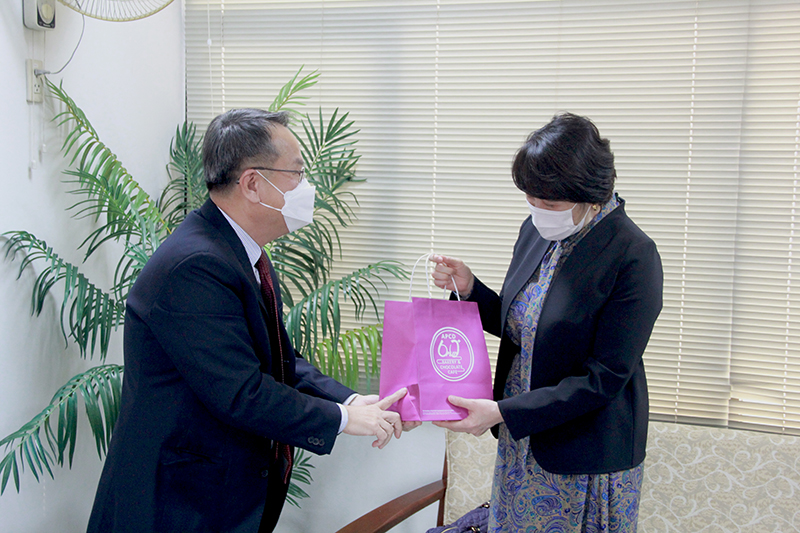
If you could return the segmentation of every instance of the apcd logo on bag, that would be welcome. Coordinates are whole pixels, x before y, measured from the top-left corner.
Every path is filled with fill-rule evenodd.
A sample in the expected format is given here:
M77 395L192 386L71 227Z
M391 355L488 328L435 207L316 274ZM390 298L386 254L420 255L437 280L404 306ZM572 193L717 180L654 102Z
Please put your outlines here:
M450 381L460 381L469 375L474 365L474 355L472 346L466 335L458 329L451 327L443 327L434 334L430 347L431 362L436 373L444 379Z

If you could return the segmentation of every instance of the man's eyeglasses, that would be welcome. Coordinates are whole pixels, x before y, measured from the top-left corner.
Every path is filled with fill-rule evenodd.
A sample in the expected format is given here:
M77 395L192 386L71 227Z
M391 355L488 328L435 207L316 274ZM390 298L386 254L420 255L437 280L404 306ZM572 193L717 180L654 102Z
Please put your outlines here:
M251 167L252 169L259 170L265 170L270 171L287 173L294 174L298 176L297 181L302 181L305 177L305 168L301 168L300 170L296 170L278 169L263 167Z

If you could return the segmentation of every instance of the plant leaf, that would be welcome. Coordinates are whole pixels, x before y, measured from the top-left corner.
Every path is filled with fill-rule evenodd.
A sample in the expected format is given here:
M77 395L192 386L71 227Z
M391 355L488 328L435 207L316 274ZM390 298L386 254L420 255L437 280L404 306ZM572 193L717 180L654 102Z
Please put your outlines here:
M99 227L88 236L80 246L86 248L86 257L90 257L105 241L112 240L127 243L133 242L147 247L151 254L167 236L171 228L162 215L158 206L132 177L111 150L105 146L83 112L62 88L47 80L48 88L55 97L64 104L65 110L53 118L62 126L71 128L62 147L62 151L67 159L72 154L70 165L77 164L77 168L64 173L77 178L66 181L75 187L69 192L83 197L70 208L76 217L89 217L98 222L102 221ZM114 294L123 301L131 284L115 280ZM116 271L129 269L131 264L139 264L125 253L119 261L129 266Z
M367 307L372 307L377 317L378 309L375 300L377 289L372 280L376 280L385 285L384 276L388 275L400 279L407 279L407 271L400 263L392 261L382 261L355 271L338 280L328 282L311 292L292 307L285 317L285 324L291 340L297 350L321 361L328 360L328 365L320 367L327 370L336 371L329 361L336 360L339 347L339 338L341 323L341 314L339 302L340 298L349 298L355 303L355 317L361 319ZM317 329L332 341L327 349L331 353L317 351L318 337Z
M202 157L202 140L196 136L196 126L186 120L181 127L177 128L175 136L171 142L170 149L171 160L167 167L167 171L170 180L159 198L158 205L163 214L170 232L180 224L188 212L201 206L208 197L208 191L205 184Z
M116 391L121 387L123 366L115 365L102 365L75 376L59 389L48 406L18 430L0 441L0 447L4 447L5 455L0 463L0 495L4 492L10 477L13 476L17 491L19 491L19 463L26 465L37 480L45 471L53 478L51 466L54 462L63 466L65 455L71 467L77 438L77 402L79 396L83 398L92 431L98 444L98 454L102 459L111 437L110 424L101 422L103 417L115 416L119 409L119 395ZM57 429L54 433L50 426L54 414L57 420ZM46 447L40 440L43 428L46 439Z
M299 500L310 497L300 486L300 484L310 485L313 480L311 475L311 471L314 467L310 462L309 458L304 450L296 448L294 453L293 466L287 497L287 502L296 507L300 508Z
M3 234L6 258L19 253L23 255L18 277L22 274L25 267L34 263L45 265L35 282L32 292L32 314L40 314L51 288L58 282L64 281L64 289L61 310L61 328L66 341L71 337L78 345L83 357L94 352L95 348L99 345L101 361L105 359L109 346L111 333L124 321L124 304L112 298L94 285L73 265L60 258L47 243L24 231L11 231Z
M282 87L272 103L269 107L269 111L275 112L280 111L287 111L294 115L299 115L298 111L292 106L304 105L303 101L309 97L297 96L299 92L315 85L320 74L317 70L297 80L305 66L301 66L293 78Z

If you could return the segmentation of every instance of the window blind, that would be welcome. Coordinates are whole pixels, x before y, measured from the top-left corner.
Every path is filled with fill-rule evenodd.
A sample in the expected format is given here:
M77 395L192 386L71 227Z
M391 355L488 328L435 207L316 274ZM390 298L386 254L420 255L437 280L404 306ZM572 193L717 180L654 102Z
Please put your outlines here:
M358 175L368 181L356 187L359 222L341 233L344 252L335 269L340 275L380 259L396 259L408 265L429 250L463 258L489 287L500 288L520 224L528 213L523 196L510 182L512 156L528 134L562 110L589 116L610 141L616 158L619 194L626 200L626 212L657 242L665 271L664 306L645 355L653 418L800 434L800 352L798 348L798 297L792 269L800 111L800 7L796 2L755 0L656 1L592 0L482 2L461 0L341 1L185 0L187 115L202 129L219 112L241 106L265 107L300 66L321 71L320 83L306 92L310 116L339 107L357 122L360 159ZM408 284L391 282L385 298L407 299ZM413 293L426 294L421 275Z
M793 261L798 185L798 157L800 130L800 6L770 2L751 5L748 29L747 74L742 110L739 196L737 206L736 242L732 316L730 424L735 426L759 429L774 427L796 434L800 424L800 313L798 292L798 266Z

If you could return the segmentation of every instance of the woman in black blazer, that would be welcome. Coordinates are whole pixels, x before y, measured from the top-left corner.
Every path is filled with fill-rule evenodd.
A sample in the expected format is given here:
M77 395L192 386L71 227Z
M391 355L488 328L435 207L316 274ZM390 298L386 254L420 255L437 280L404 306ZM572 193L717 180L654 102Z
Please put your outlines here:
M494 388L494 401L449 397L452 404L469 409L469 417L459 422L436 422L441 426L478 435L490 428L499 439L492 496L489 532L636 532L648 419L648 397L642 356L662 304L663 269L655 244L625 214L624 201L614 193L615 169L611 148L590 120L566 112L532 134L515 156L512 172L516 186L525 193L532 216L523 222L506 279L499 295L480 282L460 259L434 255L436 285L459 292L478 303L484 329L501 338Z

